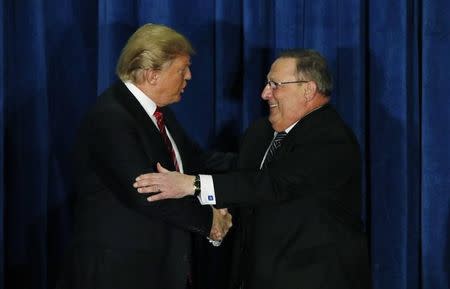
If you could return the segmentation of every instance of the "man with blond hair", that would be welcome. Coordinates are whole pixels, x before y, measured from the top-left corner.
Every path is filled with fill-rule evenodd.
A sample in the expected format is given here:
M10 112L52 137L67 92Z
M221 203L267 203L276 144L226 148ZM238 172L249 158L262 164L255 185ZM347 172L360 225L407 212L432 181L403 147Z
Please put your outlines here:
M74 241L63 273L60 288L94 289L155 289L159 288L184 289L189 283L191 232L220 240L231 225L231 216L224 211L220 212L209 206L201 206L194 197L149 204L143 196L137 195L131 185L136 175L155 169L157 161L172 170L187 173L194 173L200 170L222 171L229 168L234 159L231 155L204 153L187 137L167 105L180 101L182 93L191 77L190 60L193 50L188 40L172 29L162 25L146 24L138 29L130 38L123 49L117 64L117 74L120 80L103 92L98 101L85 118L79 133L75 157L75 172L76 196Z

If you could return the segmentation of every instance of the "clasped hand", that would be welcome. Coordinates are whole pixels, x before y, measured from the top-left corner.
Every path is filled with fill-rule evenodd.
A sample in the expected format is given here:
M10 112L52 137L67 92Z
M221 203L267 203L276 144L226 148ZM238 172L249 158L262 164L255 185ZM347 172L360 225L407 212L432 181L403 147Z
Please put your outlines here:
M214 240L219 241L223 239L229 230L232 226L232 216L228 211L227 209L216 209L212 207L213 213L213 219L211 231L209 237Z
M157 173L150 173L141 175L136 178L136 181L133 185L139 193L156 193L146 199L150 202L167 199L175 199L184 197L189 195L193 195L194 191L193 184L195 177L190 175L186 175L175 171L169 171L157 163ZM213 220L209 238L218 241L223 239L232 225L232 218L227 209L216 209L212 207L213 213Z

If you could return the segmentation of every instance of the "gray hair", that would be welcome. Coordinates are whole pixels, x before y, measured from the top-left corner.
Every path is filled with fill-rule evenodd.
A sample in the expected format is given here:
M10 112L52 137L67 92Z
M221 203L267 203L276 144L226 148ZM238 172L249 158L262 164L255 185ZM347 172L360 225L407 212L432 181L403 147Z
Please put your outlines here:
M333 86L331 74L329 70L328 65L326 60L321 54L316 51L307 49L290 49L280 53L279 58L292 58L296 59L296 69L299 77L316 82L318 89L320 93L326 96L330 96L332 92Z

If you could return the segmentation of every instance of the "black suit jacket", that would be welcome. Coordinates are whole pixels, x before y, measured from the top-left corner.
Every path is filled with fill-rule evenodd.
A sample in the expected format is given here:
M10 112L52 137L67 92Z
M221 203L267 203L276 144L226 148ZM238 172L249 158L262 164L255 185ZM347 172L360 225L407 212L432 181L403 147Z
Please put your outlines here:
M185 288L189 264L191 231L208 237L212 221L212 212L210 207L202 207L196 198L190 197L177 200L168 200L152 203L146 201L146 195L139 195L132 185L137 175L155 170L157 161L168 169L174 170L170 156L157 128L140 104L122 82L118 82L103 93L94 107L88 114L80 130L75 157L75 178L77 195L76 199L74 243L64 275L61 287L85 289L96 288L121 289L168 288L172 289ZM187 137L169 109L163 108L166 124L180 152L185 172L193 173L199 169L206 170L213 168L217 170L226 169L231 163L232 158L221 154L204 154Z
M273 137L273 131L267 119L263 119L254 123L246 132L240 152L238 172L220 175L213 175L217 205L225 207L237 205L245 207L241 210L241 221L238 228L232 288L238 288L240 282L244 280L244 289L288 289L292 288L313 289L320 288L359 289L370 288L370 282L366 239L360 224L360 170L360 156L358 144L353 134L330 105L325 106L311 113L298 122L288 134L266 169L258 170L265 152Z

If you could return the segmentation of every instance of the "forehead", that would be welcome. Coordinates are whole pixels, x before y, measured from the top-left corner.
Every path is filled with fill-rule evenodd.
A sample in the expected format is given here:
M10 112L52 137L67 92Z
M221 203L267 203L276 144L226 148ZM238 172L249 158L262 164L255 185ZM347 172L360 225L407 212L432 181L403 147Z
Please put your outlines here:
M291 76L296 74L296 60L293 58L278 58L272 65L269 73L268 76L270 78L274 77L275 78L286 76Z
M190 56L188 55L180 55L176 57L175 57L172 62L172 66L183 66L190 65Z

